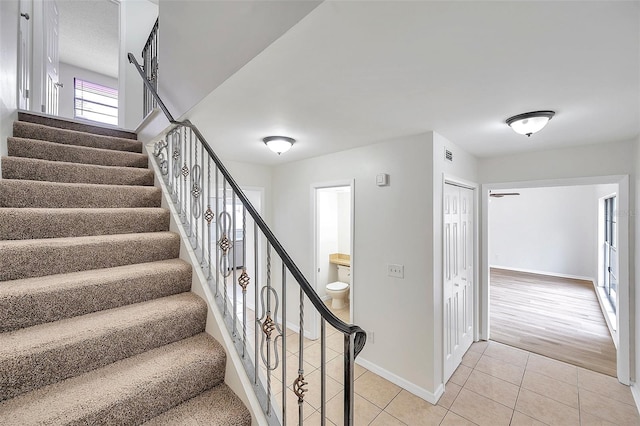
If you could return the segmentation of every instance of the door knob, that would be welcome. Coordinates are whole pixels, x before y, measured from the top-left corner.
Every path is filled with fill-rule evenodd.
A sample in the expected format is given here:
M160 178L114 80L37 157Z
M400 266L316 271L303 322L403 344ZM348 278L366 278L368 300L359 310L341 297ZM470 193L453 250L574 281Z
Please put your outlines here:
M64 87L63 83L60 83L58 82L54 84L55 86L59 88L63 88Z
M29 20L30 18L29 14L27 13L21 13L20 16L26 18L24 19Z
M458 287L461 285L458 283L454 283L454 286Z

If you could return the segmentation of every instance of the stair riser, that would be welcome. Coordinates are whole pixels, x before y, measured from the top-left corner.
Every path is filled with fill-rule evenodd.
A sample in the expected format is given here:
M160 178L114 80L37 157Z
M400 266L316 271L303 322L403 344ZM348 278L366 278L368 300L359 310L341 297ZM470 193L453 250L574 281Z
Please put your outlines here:
M0 210L0 240L17 240L106 235L168 231L170 218L168 210L154 209L127 209L123 211L115 209L15 209L4 208Z
M112 185L133 185L152 186L154 182L154 175L152 170L130 167L122 167L86 165L56 161L41 160L19 157L4 157L1 159L2 165L2 178L7 179L15 179L71 183L105 184Z
M106 277L101 280L75 280L68 285L61 283L58 287L32 291L27 287L22 290L4 294L0 285L0 332L6 332L41 324L150 300L189 291L191 287L192 271L190 265L182 264L171 268L161 266L153 273L137 276L132 273L128 276ZM104 270L106 274L115 274L110 270Z
M46 240L36 240L43 242L38 248L33 245L5 245L0 263L0 281L10 280L104 268L176 258L179 256L180 243L178 235L173 234L169 237L138 241L134 239L104 242L80 242L69 244L60 244L54 239L50 245Z
M11 375L0 375L0 400L4 400L34 389L72 377L141 353L204 332L207 312L206 304L202 302L198 309L186 309L149 322L138 323L125 329L116 329L100 334L94 334L91 339L64 345L60 345L44 350L38 348L10 359L0 359L0 371L10 371Z
M0 183L0 207L30 208L112 208L161 207L161 189L153 187L118 186L95 186L79 184L58 184L45 182L2 179Z
M105 150L46 142L37 140L13 138L11 136L7 141L8 152L9 156L25 157L45 160L98 165L146 168L148 167L148 157L142 154L119 151Z
M14 122L13 129L13 136L28 139L34 139L64 144L114 150L142 153L142 146L141 142L114 137L97 135L70 130L49 127L31 123Z

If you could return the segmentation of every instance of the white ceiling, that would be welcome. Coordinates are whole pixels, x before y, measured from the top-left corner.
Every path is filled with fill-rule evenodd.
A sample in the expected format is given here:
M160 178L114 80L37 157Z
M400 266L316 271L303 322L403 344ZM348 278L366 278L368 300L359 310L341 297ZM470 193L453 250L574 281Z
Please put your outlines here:
M57 0L59 11L59 61L116 78L118 77L119 25L119 4L110 0Z
M209 95L190 119L203 130L223 158L265 164L278 164L433 130L478 157L559 147L631 140L640 132L640 2L621 1L589 2L503 1L443 2L419 1L340 2L326 1ZM529 138L514 133L504 122L510 115L548 108L558 113L545 129ZM262 137L281 134L299 140L291 150L278 158L261 143Z

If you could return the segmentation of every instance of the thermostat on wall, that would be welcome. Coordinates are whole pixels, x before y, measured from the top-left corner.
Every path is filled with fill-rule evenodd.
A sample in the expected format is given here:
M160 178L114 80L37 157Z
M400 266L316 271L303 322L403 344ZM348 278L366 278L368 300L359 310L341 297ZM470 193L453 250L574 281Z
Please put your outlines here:
M387 174L381 173L376 176L376 182L377 186L387 186L389 183L389 175Z

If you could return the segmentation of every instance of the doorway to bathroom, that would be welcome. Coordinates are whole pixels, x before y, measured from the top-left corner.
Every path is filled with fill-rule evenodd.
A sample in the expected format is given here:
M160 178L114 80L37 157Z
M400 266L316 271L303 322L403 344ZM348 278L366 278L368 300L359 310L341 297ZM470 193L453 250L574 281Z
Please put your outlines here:
M354 294L353 287L353 230L354 226L353 205L353 181L341 182L314 186L315 260L315 287L317 292L332 312L339 318L347 323L352 323Z

